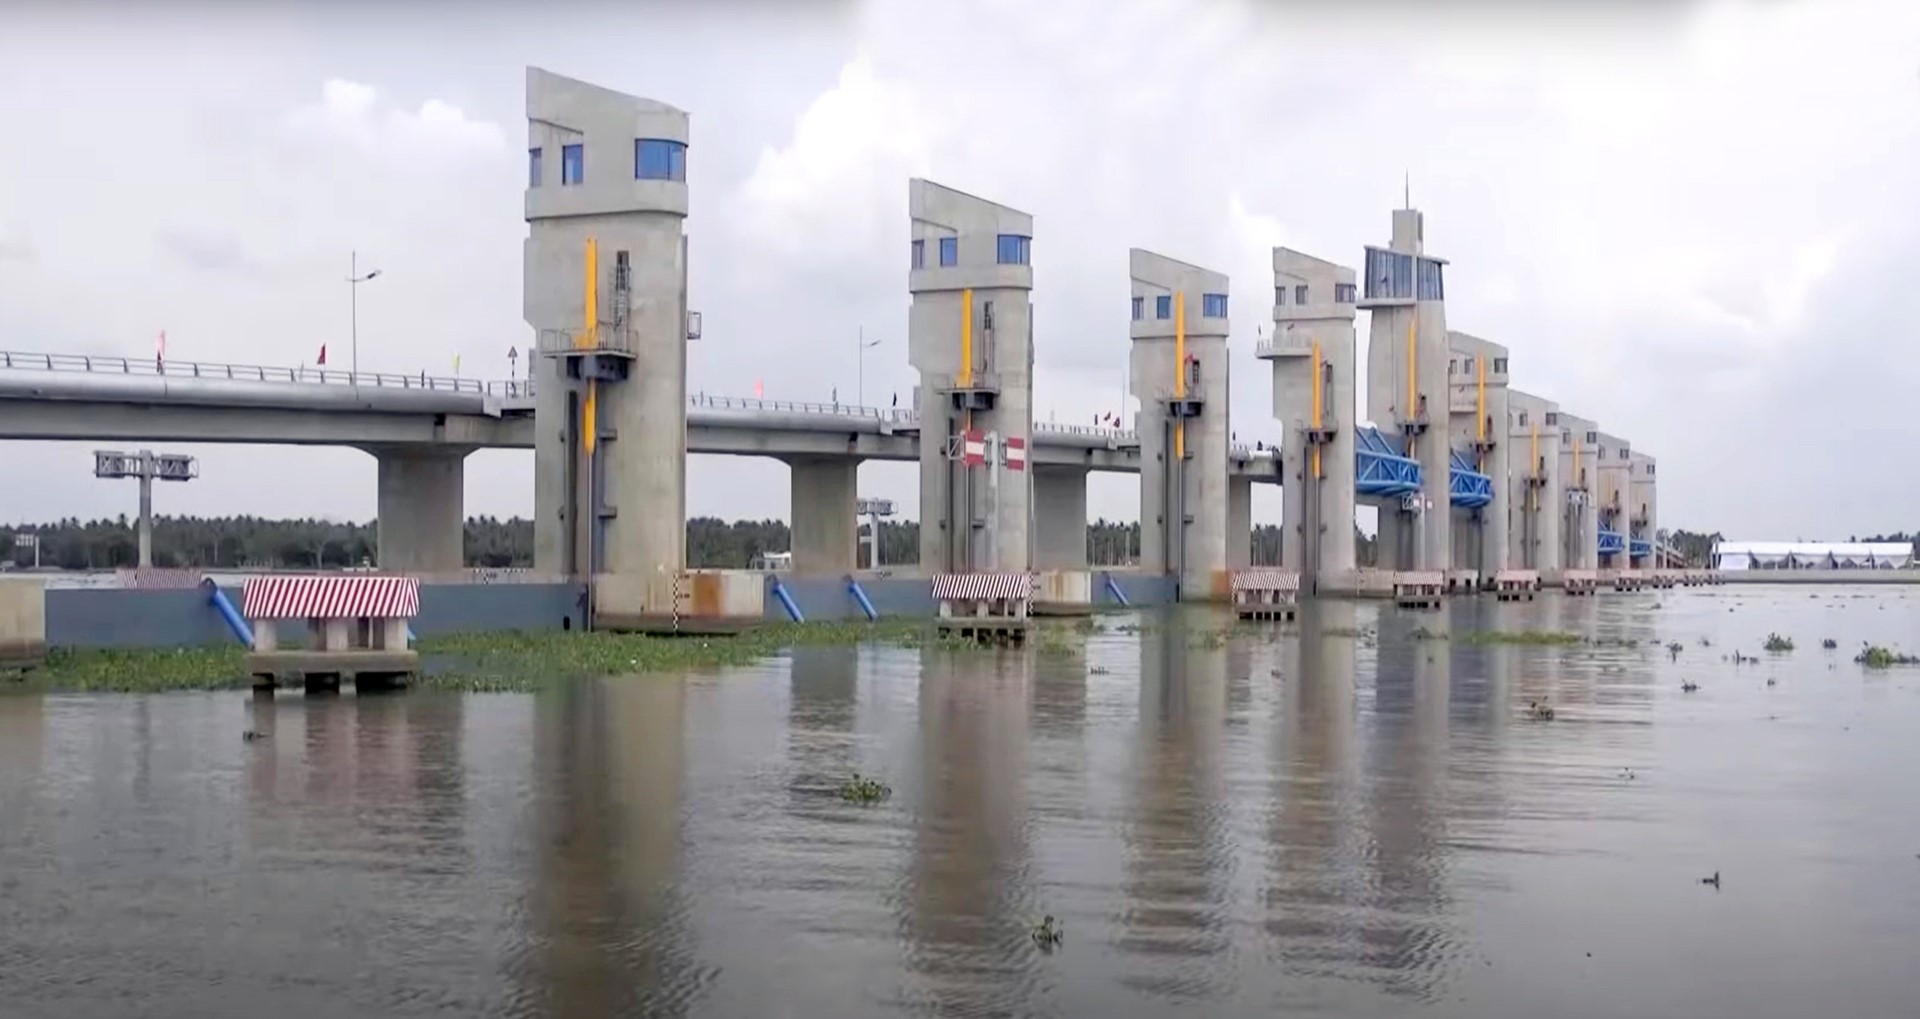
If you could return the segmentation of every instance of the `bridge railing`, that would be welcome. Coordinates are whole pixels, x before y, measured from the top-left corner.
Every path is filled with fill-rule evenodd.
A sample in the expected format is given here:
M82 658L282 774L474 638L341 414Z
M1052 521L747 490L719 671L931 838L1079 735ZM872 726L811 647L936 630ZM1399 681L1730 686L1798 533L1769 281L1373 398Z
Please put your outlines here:
M1052 423L1035 421L1033 425L1033 432L1063 435L1074 435L1112 440L1120 444L1137 444L1137 435L1133 429L1098 426Z
M531 380L493 381L431 375L358 372L320 367L289 367L231 363L132 358L115 355L70 354L0 351L0 369L33 370L207 380L372 387L440 392L482 393L509 398L531 396Z
M917 420L917 413L911 409L872 407L848 404L760 399L700 393L690 395L688 401L691 408L787 412L858 417L897 423L910 423Z

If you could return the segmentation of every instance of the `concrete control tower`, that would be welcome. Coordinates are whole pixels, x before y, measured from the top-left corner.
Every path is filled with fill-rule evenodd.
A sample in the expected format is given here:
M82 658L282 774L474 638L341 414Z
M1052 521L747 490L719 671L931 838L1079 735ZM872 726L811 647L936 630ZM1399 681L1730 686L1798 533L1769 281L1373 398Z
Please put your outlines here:
M1282 565L1300 572L1303 591L1339 591L1351 588L1355 566L1355 435L1356 287L1354 270L1285 248L1275 248L1272 253L1274 278L1273 336L1259 345L1257 355L1273 364L1273 415L1282 422L1283 506Z
M593 581L593 617L619 620L670 611L685 556L687 245L683 225L689 206L685 170L690 118L679 109L528 67L527 92L529 174L524 206L530 232L524 247L524 319L536 331L536 568Z
M1138 248L1130 251L1131 301L1131 393L1140 401L1136 426L1141 448L1141 566L1177 577L1181 600L1201 600L1213 597L1227 567L1228 484L1228 277Z
M1481 508L1453 510L1454 567L1477 570L1483 585L1509 565L1509 445L1507 438L1509 411L1509 351L1505 346L1458 331L1449 333L1449 434L1454 447L1464 453L1477 470L1492 479L1490 502Z
M1557 403L1514 389L1509 394L1511 423L1508 431L1510 448L1509 498L1512 511L1510 534L1510 563L1517 568L1537 571L1544 583L1559 584L1565 548L1562 536L1565 496L1561 483L1561 428Z
M1382 566L1442 572L1451 566L1451 456L1446 425L1448 338L1444 307L1443 260L1423 254L1423 215L1408 207L1392 212L1392 238L1389 248L1367 246L1359 307L1370 311L1368 414L1384 433L1397 436L1407 456L1418 461L1422 471L1422 491L1405 499L1400 510L1383 510L1378 521Z
M1025 572L1030 568L1032 331L1031 216L926 180L910 179L909 359L920 375L917 398L921 422L921 568L928 572Z

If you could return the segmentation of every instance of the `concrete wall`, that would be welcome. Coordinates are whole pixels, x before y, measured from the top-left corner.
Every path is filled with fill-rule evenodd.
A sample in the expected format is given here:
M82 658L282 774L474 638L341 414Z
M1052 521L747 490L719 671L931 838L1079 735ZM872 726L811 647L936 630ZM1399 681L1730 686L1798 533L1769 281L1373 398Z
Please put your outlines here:
M1282 564L1300 571L1307 591L1323 578L1336 587L1349 583L1356 566L1354 532L1357 406L1355 396L1355 274L1352 269L1284 248L1273 249L1274 287L1273 334L1258 353L1272 362L1274 416L1282 423L1283 517ZM1312 385L1317 347L1322 378L1319 426L1332 430L1332 440L1322 448L1317 478L1306 440L1307 429L1315 427Z
M998 237L1005 235L1033 238L1032 216L922 179L909 180L910 241L922 252L920 264L909 266L909 360L920 376L917 399L921 416L921 565L930 572L978 570L1021 573L1030 568L1031 472L1001 470L995 483L993 463L969 468L950 456L948 439L970 428L1024 441L1031 451L1033 338L1030 297L1034 279L1031 264L999 264ZM971 338L973 385L996 388L992 410L956 412L950 392L964 374L961 354L963 328ZM939 249L943 237L956 241L956 265L940 266Z
M862 620L866 617L848 589L848 578L801 577L783 573L779 578L807 621ZM925 577L895 574L890 576L861 575L858 582L882 618L932 618L938 611L931 595L931 581ZM1094 570L1090 571L1092 604L1098 607L1118 607L1105 581L1110 575L1133 606L1168 605L1177 597L1173 578L1151 576L1125 571ZM772 593L773 577L767 578L766 617L785 620L788 615Z
M199 590L140 590L85 588L46 591L46 639L49 646L150 648L220 645L234 640L218 614ZM421 587L421 611L412 624L416 635L513 630L548 630L560 628L566 618L575 629L584 627L581 599L585 588L577 584L428 584ZM237 586L223 589L238 606L243 593Z
M1492 480L1492 502L1478 510L1455 510L1466 546L1454 549L1454 566L1478 571L1486 578L1507 567L1509 560L1509 476L1510 472L1509 411L1509 350L1505 346L1458 331L1449 333L1449 432L1453 445Z
M537 569L558 574L676 572L685 566L685 481L686 239L682 230L689 200L685 180L636 179L636 140L689 141L689 117L671 106L527 68L528 147L541 150L541 180L525 190L525 214L530 227L524 253L524 318L534 331L536 392L535 547ZM591 318L598 346L631 349L639 364L625 381L598 383L597 468L603 483L597 497L589 480L594 469L569 401L585 400L586 383L569 380L556 350L572 347L586 332ZM586 247L589 237L598 242L597 308L586 309ZM585 174L577 184L562 181L562 147L582 144ZM616 287L616 266L625 252L631 286L624 301ZM594 503L602 497L615 515L601 519Z
M38 578L9 578L0 578L0 668L12 663L39 661L46 646L46 611L43 581Z
M1140 249L1130 250L1131 294L1141 311L1130 323L1131 351L1130 392L1140 401L1136 425L1141 450L1141 568L1179 575L1183 599L1202 599L1212 596L1216 577L1227 568L1229 407L1228 317L1206 315L1206 295L1228 295L1230 284L1226 275ZM1169 414L1169 401L1181 398L1201 401L1200 416L1177 421ZM1160 298L1168 298L1167 317L1160 317ZM1176 349L1183 344L1186 365Z
M1509 390L1509 519L1510 563L1514 568L1538 570L1544 580L1556 581L1562 568L1564 549L1562 527L1565 517L1565 495L1561 482L1561 433L1558 404L1517 390ZM1539 484L1529 484L1530 476L1542 478Z
M1401 423L1415 419L1424 409L1429 431L1412 439L1409 455L1421 462L1426 506L1416 522L1404 511L1382 511L1380 528L1382 552L1397 548L1414 550L1395 563L1382 562L1382 568L1442 570L1451 565L1450 453L1446 436L1447 376L1447 332L1443 287L1437 297L1419 300L1418 280L1422 271L1441 273L1440 261L1424 254L1424 219L1418 210L1394 209L1392 239L1386 251L1413 259L1408 271L1412 286L1404 296L1380 293L1380 281L1362 280L1360 307L1371 310L1368 355L1368 416L1389 435L1402 436ZM1418 534L1403 533L1411 526Z

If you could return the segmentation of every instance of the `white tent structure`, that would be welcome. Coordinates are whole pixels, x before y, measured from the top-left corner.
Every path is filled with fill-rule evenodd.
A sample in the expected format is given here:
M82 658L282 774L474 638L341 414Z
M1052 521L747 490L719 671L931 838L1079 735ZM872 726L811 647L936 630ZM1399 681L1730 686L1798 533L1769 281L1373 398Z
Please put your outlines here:
M1789 542L1765 541L1720 541L1714 548L1712 556L1714 568L1729 571L1779 569L1904 569L1913 567L1913 545L1903 542L1883 543Z

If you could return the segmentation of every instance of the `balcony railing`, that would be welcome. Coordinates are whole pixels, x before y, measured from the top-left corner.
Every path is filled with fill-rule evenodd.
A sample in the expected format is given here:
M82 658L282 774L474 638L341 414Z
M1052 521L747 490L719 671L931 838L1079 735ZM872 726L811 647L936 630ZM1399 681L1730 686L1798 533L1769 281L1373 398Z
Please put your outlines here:
M487 381L449 376L354 371L324 367L291 367L233 363L132 358L122 356L0 351L0 369L86 373L171 379L369 387L440 392L466 392L512 397L532 392L528 380Z

